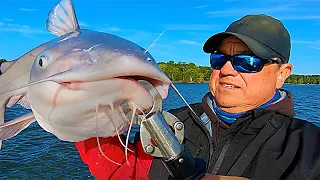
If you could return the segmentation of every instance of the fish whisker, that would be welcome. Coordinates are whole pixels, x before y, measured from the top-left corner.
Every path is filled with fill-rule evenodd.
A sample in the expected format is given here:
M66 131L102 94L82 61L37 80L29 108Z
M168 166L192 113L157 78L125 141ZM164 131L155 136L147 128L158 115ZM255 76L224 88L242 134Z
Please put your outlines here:
M107 157L102 150L101 147L98 135L98 118L99 104L97 104L96 107L96 137L99 150L103 157L110 161L111 162L120 166L123 164L121 164L116 162Z
M4 94L9 92L17 90L28 87L34 85L39 84L45 82L52 81L54 80L43 79L45 80L41 80L34 82L25 84L18 86L2 91L0 91L0 94Z
M136 105L132 103L133 110L132 114L132 118L131 119L130 124L127 135L126 139L125 154L127 164L130 165L129 161L128 160L128 151L127 153L128 149L128 145L130 134L130 133L132 126L134 118L136 113L137 107Z
M110 118L112 117L109 118L111 123L112 123L115 128L117 135L119 141L121 145L125 148L126 148L126 147L121 137L120 138L120 133L117 127L114 123L112 119ZM110 105L111 107L112 113L114 110L114 108L112 104ZM129 148L127 149L131 152L135 152ZM120 107L119 109L121 109Z
M122 164L116 162L107 157L102 150L101 147L98 135L97 137L96 137L99 150L102 156L111 162L117 165L121 166Z
M131 104L133 111L132 116L130 124L128 131L126 140L126 144L125 155L127 164L130 165L130 164L127 158L127 149L129 149L128 146L129 137L131 129L132 129L132 125L134 120L135 115L137 112L138 109L142 114L142 119L145 119L146 117L146 116L143 110L136 104L132 102L129 103Z
M62 74L69 71L70 70L66 70L66 71L61 72L54 75L52 75L43 79L38 80L33 82L28 82L28 83L17 86L3 91L0 91L0 95L3 94L16 90L17 90L31 86L46 82L50 81L58 83L58 82L55 81L54 78L57 77Z

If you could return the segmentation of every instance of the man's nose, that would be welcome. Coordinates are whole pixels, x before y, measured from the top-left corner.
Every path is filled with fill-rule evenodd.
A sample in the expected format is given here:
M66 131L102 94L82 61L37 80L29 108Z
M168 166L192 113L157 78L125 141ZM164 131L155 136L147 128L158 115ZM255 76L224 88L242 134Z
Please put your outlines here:
M227 75L232 76L237 76L238 74L238 73L233 67L230 61L227 61L224 66L220 69L220 74L224 76L229 76Z

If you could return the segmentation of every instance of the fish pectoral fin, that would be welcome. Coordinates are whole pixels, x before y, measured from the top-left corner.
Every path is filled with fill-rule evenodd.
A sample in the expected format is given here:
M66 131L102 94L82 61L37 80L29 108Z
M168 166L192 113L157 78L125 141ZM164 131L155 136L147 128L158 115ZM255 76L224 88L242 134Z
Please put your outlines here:
M11 107L16 104L18 104L27 109L31 109L31 107L29 103L28 98L26 94L18 94L20 95L15 95L11 97L6 105L6 107L10 108Z
M0 70L2 74L6 72L14 63L16 63L17 60L12 60L14 61L9 61L1 63L0 68Z
M0 126L0 140L5 140L13 137L20 133L20 132L28 127L31 123L35 121L35 117L34 117L33 113L29 113L25 115L13 120L7 122L1 125Z
M31 109L31 106L28 100L28 99L27 95L23 95L23 97L16 103L27 109Z
M47 19L46 26L48 31L53 34L59 36L61 36L71 32L75 32L76 30L80 28L76 17L74 7L71 0L61 0L56 6L52 8Z

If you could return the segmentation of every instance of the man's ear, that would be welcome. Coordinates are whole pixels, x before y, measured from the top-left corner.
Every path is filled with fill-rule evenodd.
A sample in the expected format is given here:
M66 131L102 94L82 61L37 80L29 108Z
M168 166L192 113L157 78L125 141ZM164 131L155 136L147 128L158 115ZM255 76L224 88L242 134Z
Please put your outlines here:
M288 64L281 64L280 67L277 72L277 78L276 87L277 89L281 88L287 78L291 75L293 66L292 65L287 63Z

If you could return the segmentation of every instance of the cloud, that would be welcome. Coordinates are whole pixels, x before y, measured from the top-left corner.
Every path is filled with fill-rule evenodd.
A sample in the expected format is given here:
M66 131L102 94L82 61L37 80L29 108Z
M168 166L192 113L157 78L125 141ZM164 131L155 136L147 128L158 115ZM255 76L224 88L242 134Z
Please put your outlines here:
M46 31L38 29L32 28L26 25L14 24L3 24L3 22L0 28L0 31L15 32L21 33L26 35L27 34L33 34L46 33Z
M168 30L187 30L204 31L208 31L215 30L220 27L219 25L215 25L199 24L165 24L167 25L162 25L166 28L168 28Z
M301 3L302 4L306 3L307 2L320 2L320 0L302 0L304 1L298 0L287 0L290 1L296 1ZM277 2L278 2L278 1L277 0Z
M198 9L207 8L209 6L207 5L203 5L195 7Z
M95 27L99 27L98 30L99 31L106 32L110 32L108 33L113 32L127 32L131 31L131 32L135 30L133 29L123 29L115 26L105 25L95 25Z
M193 45L202 45L202 44L195 41L187 40L180 40L180 43L184 44Z
M172 46L165 44L159 44L155 43L154 46L155 47L163 48L167 49L171 49L172 47Z
M320 15L303 15L299 16L288 16L278 17L278 19L285 20L318 20L320 19Z
M99 31L106 32L115 32L131 36L142 37L153 36L157 33L153 33L141 30L133 29L124 29L114 26L106 26L108 27L103 27L99 29ZM158 33L157 35L159 35Z
M156 40L161 32L159 32L155 33L142 30L139 30L131 29L129 30L125 30L121 31L122 34L130 40L131 40L136 43L143 46L148 47L152 44L154 40ZM156 44L159 42L161 42L162 38L160 38L156 41L155 45Z
M1 26L5 23L0 22L0 26Z
M106 27L100 26L102 28L98 28L95 30L102 32L111 33L134 42L142 46L143 47L149 47L153 41L154 40L158 37L161 32L159 32L155 33L142 30L134 29L124 29L119 27L111 26L104 26Z
M104 29L107 31L114 32L126 31L117 27L109 27Z
M292 40L292 43L295 44L302 44L310 46L308 47L310 48L320 50L320 40L313 41L305 40Z
M36 11L36 9L32 9L24 8L19 8L19 10L28 12L35 11Z
M299 40L292 40L292 43L295 44L320 44L320 40L314 41Z
M233 16L237 16L245 14L260 14L261 12L266 13L282 12L287 11L292 11L297 9L292 4L288 4L286 5L279 6L268 8L235 8L218 11L212 11L205 13L207 14L211 17L222 17Z
M6 21L13 21L13 19L9 18L2 18Z
M80 27L87 27L90 26L86 23L82 21L78 21Z

